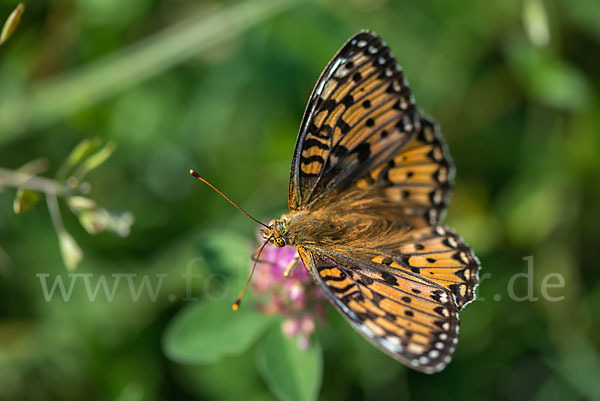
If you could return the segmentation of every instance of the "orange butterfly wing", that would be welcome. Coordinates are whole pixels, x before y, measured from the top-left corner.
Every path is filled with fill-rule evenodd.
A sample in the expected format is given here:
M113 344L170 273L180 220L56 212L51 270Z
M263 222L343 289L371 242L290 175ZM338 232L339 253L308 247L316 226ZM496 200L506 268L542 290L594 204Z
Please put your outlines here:
M375 187L396 207L396 216L413 227L420 227L442 223L449 200L454 177L454 169L451 157L437 125L429 118L420 115L420 124L416 135L390 160L366 174L354 184L355 188L366 190Z
M329 63L318 81L309 101L301 126L293 156L289 190L289 207L291 212L317 206L325 195L335 191L342 191L367 172L387 161L412 138L419 127L419 120L411 93L395 60L386 44L371 32L363 31L349 40Z
M450 360L457 341L458 331L457 308L451 303L451 295L420 277L406 273L384 275L375 264L368 261L361 261L338 255L329 255L304 249L299 252L303 260L332 303L348 320L357 331L373 344L395 359L413 368L426 373L432 373L443 369ZM446 302L433 301L427 297L443 295ZM399 281L405 285L402 289L390 283Z
M319 243L320 230L312 230L316 237L297 244L299 253L312 276L338 310L347 318L354 328L376 346L406 365L426 373L440 371L450 361L458 340L459 310L474 299L480 265L472 251L452 229L440 225L448 203L454 174L453 165L442 136L434 122L417 112L413 98L400 70L387 45L371 32L360 32L346 43L327 66L313 91L304 116L293 156L289 190L289 205L291 214L301 211L339 219L339 208L349 216L369 214L374 225L393 228L347 246L344 237L326 246ZM360 247L368 242L369 248Z

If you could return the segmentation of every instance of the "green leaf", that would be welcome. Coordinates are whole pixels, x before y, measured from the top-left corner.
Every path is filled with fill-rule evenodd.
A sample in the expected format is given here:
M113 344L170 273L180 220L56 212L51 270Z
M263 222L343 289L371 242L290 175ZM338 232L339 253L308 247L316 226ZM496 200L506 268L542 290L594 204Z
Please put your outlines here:
M60 231L62 232L58 232L59 242L62 257L66 266L68 270L73 271L75 270L83 258L83 252L75 240L70 234L65 231Z
M75 166L97 149L100 146L101 142L100 138L96 138L92 139L86 138L79 142L76 146L71 152L60 168L57 174L57 179L62 180L66 177L68 172Z
M25 10L25 3L19 3L13 12L9 16L4 25L0 34L0 45L6 42L15 31L21 19L22 14Z
M116 150L116 146L114 142L107 142L100 150L93 154L83 161L76 175L79 181L82 181L85 175L91 171L95 169L104 163L112 154Z
M247 293L239 311L232 311L232 304L237 293L243 286L249 270L251 260L246 238L234 232L211 230L197 242L198 258L201 262L201 275L206 297L210 299L211 293L216 297L225 296L221 302L203 302L189 306L172 321L165 335L163 344L165 352L171 359L184 363L211 363L229 355L241 354L251 346L273 319L253 310L251 301L252 293ZM220 291L210 292L211 278L220 278L221 285Z
M319 343L315 341L307 351L300 350L294 340L285 337L279 328L274 328L265 342L258 359L258 366L262 376L275 395L281 400L290 401L307 401L317 399L322 379L322 351Z
M273 319L254 310L248 303L238 311L232 311L230 298L217 302L204 302L192 305L180 313L171 323L166 332L163 343L164 351L169 358L179 363L196 364L208 364L227 356L239 355L248 349L264 331Z
M548 19L543 0L526 0L523 5L523 14L522 16L526 33L530 41L535 45L541 47L548 45L550 41L550 31L548 25Z
M13 209L14 213L18 214L26 211L30 209L39 201L40 197L39 193L27 189L19 188L17 191L15 198L13 202Z
M232 280L237 280L238 290L243 286L250 271L251 263L251 249L248 245L248 237L240 234L234 231L229 231L217 229L211 229L204 234L201 239L197 240L196 246L198 255L203 261L208 272L214 274L221 274Z

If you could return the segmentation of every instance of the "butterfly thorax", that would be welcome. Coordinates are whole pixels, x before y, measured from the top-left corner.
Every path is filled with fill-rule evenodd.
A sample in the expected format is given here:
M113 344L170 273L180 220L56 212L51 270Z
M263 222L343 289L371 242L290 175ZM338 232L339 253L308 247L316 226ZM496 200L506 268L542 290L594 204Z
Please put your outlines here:
M288 245L299 246L334 247L347 246L355 249L374 248L385 243L389 240L397 241L398 237L404 235L408 228L407 224L395 219L389 219L385 217L352 210L351 205L343 204L335 208L299 211L284 215L279 219L272 219L267 228L263 229L263 237L279 247Z
M317 227L318 223L310 221L313 220L309 214L301 212L282 215L281 219L273 219L269 222L268 227L262 230L263 238L274 244L275 246L280 247L288 245L297 246L314 238L313 234L308 232L304 227L308 226Z
M323 242L329 242L339 236L345 234L340 232L340 225L336 228L334 224L327 219L319 218L319 213L309 213L302 211L284 215L279 219L274 219L269 222L268 227L262 230L263 237L278 247L282 247L287 245L298 246L303 244L307 244Z

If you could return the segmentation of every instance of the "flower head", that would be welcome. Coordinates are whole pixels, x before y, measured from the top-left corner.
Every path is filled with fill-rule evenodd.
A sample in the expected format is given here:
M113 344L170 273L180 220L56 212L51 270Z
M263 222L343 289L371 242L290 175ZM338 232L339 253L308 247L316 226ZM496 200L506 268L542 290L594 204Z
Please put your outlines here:
M252 288L259 297L258 308L264 313L271 315L278 314L284 316L281 328L284 335L290 338L296 338L299 349L307 349L310 345L310 338L315 329L315 322L326 323L323 300L325 299L320 289L316 286L294 247L288 246L279 248L270 243L264 247L257 264L255 273L252 283ZM296 264L287 278L284 273L294 260Z

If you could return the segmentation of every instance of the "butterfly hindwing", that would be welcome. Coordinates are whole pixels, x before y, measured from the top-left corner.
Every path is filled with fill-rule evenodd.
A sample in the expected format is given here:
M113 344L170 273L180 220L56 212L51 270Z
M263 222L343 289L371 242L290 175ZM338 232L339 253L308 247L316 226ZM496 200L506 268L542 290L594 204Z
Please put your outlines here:
M402 234L399 239L387 243L379 248L381 252L387 254L387 257L378 256L372 260L384 264L395 270L399 269L417 274L446 288L453 294L455 302L459 309L474 300L476 287L478 283L478 272L480 268L480 263L471 250L454 230L446 226L435 226L409 230L407 233Z
M411 93L397 64L388 47L381 39L371 32L363 31L352 38L342 47L323 72L310 98L302 123L293 156L289 192L289 203L290 211L302 210L318 203L324 195L335 190L343 190L359 177L387 161L414 136L419 127L419 120Z
M427 373L432 373L442 370L450 361L458 340L458 308L450 290L417 274L398 269L389 269L386 265L368 259L362 260L358 257L323 251L318 249L300 248L299 252L305 264L315 280L327 295L330 300L350 322L354 328L376 346L394 358L414 369ZM384 258L389 256L379 255Z

